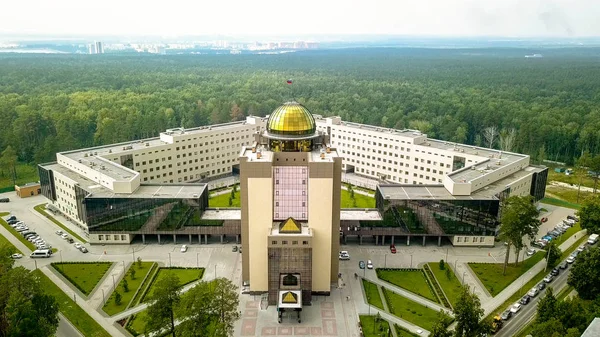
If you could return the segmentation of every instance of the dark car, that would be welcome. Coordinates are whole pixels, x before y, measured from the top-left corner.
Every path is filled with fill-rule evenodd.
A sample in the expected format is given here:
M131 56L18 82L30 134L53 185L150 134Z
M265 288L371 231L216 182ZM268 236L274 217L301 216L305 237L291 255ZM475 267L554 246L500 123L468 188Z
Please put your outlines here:
M546 286L545 282L541 282L536 285L537 289L541 291L542 290L546 287Z
M9 220L6 222L10 225L12 225L18 222L18 220L16 219L12 219L14 220Z
M567 219L570 219L576 222L580 221L578 220L580 219L573 215L569 215L568 214Z
M78 249L83 253L87 253L88 251L86 247L82 246Z
M17 220L16 216L14 215L12 215L5 220L8 220L6 221Z
M551 272L551 275L556 276L558 276L560 272L560 269L558 268L553 268Z
M74 241L74 239L70 237L66 239L69 243L73 243Z
M8 198L0 198L0 202L2 202L6 203L10 201L10 199Z
M359 261L359 268L361 269L365 269L365 262L363 261Z
M529 303L531 299L531 297L527 294L523 296L519 301L522 305L525 305Z
M563 262L559 265L560 270L561 269L566 269L568 267L568 263L565 261Z

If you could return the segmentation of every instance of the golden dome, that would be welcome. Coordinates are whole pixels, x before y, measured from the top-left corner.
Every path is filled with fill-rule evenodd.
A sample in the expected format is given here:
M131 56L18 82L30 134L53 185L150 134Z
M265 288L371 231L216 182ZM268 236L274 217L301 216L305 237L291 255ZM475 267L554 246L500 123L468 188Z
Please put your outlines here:
M274 110L267 121L267 132L272 134L289 135L313 135L316 131L316 124L314 118L307 108L296 102L287 102Z

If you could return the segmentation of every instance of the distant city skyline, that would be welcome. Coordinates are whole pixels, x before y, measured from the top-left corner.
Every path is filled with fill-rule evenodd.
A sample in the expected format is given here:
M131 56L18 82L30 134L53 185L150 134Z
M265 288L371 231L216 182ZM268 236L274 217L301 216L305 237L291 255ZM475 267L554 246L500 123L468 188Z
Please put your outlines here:
M11 0L3 4L0 13L0 34L74 36L104 35L117 36L138 36L151 35L167 37L198 35L282 36L379 34L422 36L466 36L539 37L579 37L600 35L600 4L595 0L430 0L421 2L404 0L329 0L325 1L309 0L294 3L277 0L257 0L253 1L229 0L211 2L174 0L166 2L132 0L128 1L105 0L101 1L56 0L51 2L40 0Z

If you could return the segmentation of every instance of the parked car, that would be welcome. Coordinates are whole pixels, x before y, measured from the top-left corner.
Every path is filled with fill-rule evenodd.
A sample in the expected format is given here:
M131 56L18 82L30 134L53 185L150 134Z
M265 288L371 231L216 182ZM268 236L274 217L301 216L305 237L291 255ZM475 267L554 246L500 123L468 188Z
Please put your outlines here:
M552 240L555 238L549 235L547 235L542 238L542 239L547 241L548 242L552 241Z
M17 219L15 215L13 215L9 216L6 220L7 221L15 220Z
M340 251L339 255L339 259L342 260L350 260L350 256L348 252L346 251Z
M187 251L188 247L187 245L182 245L180 251L183 253Z
M555 277L551 274L549 274L542 280L547 283L553 282L552 281L554 278Z
M10 225L17 223L19 221L16 219L12 219L14 220L7 220L7 223Z
M539 282L536 286L537 289L541 291L542 290L546 287L546 286L545 282Z
M586 249L586 245L584 244L580 246L579 246L577 250L577 251L581 252L585 250Z
M19 259L23 257L23 255L19 253L14 253L16 254L12 254L11 257L13 259Z
M523 296L519 301L520 304L525 305L529 303L531 299L531 297L527 294Z
M559 266L560 269L567 269L568 265L569 264L565 261L563 261Z
M513 305L510 309L510 310L513 314L517 314L516 313L521 310L522 304L518 302L514 304Z
M66 239L68 243L73 243L74 241L74 239L70 237Z
M571 254L567 259L566 262L568 262L570 264L574 263L576 259L576 255Z
M82 244L77 242L77 243L74 244L74 246L76 249L80 249L81 246L82 248Z
M557 276L558 276L560 272L560 269L556 267L552 269L550 273L552 274L550 275Z
M530 247L530 248L527 249L526 253L529 257L530 256L534 255L536 251L535 249Z
M61 237L62 238L66 240L69 238L68 234L64 233L60 235Z
M238 247L237 246L233 246L232 248L232 252L237 252L238 251Z
M2 202L6 203L10 201L10 199L8 198L0 198L0 202Z
M538 287L535 287L531 289L527 294L527 295L531 297L535 297L539 294L540 290Z
M88 251L86 247L84 246L82 246L78 249L83 253L87 253Z
M373 269L373 264L371 260L368 260L367 263L367 268L369 269Z
M60 236L62 236L64 234L62 230L57 230L55 233Z
M359 268L361 269L365 269L365 262L363 261L359 261Z
M390 251L392 254L396 254L397 251L395 245L390 245Z
M568 219L572 220L576 222L579 222L579 218L573 215L568 215L567 218Z
M511 313L510 309L508 309L504 311L501 315L502 320L506 320L510 319L511 315L512 317L512 311Z
M542 217L541 220L542 223L544 223L548 221L548 218L546 217Z

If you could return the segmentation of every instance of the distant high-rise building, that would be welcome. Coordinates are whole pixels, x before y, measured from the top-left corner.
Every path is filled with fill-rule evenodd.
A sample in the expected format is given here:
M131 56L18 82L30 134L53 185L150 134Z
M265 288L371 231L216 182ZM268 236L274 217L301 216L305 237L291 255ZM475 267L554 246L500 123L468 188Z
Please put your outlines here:
M102 54L104 53L103 44L102 42L98 41L96 41L95 44L96 53L98 54Z
M88 53L91 54L102 54L104 53L103 44L102 42L96 41L95 42L88 45Z

